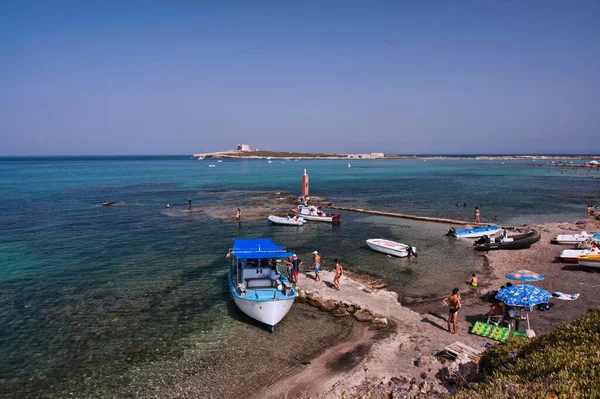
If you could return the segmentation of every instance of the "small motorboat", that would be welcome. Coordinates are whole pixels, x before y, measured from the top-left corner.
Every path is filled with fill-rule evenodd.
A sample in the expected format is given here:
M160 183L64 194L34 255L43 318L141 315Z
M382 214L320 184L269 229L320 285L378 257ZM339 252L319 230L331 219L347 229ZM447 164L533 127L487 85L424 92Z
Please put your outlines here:
M589 253L591 254L583 254L578 256L577 260L579 265L582 266L600 268L600 254L595 254Z
M501 231L501 226L487 225L489 226L467 229L455 230L454 228L450 228L450 229L446 235L451 236L458 238L477 238L485 236L491 236Z
M596 242L600 241L600 232L593 234L589 234L584 231L578 234L557 235L551 242L555 244L577 244L585 241L590 238L594 239Z
M269 215L268 219L271 223L276 224L288 225L301 226L307 222L307 221L303 219L304 218L298 216L290 217L291 216L286 217L282 217L274 215Z
M568 263L578 263L578 258L580 255L595 254L600 254L600 249L599 251L597 247L592 249L571 249L563 250L559 256L563 262Z
M385 239L369 239L365 241L369 247L374 250L380 252L399 257L405 257L410 255L417 256L417 251L416 247L415 247Z
M483 251L502 249L520 249L529 248L534 243L540 240L541 236L539 232L535 230L527 233L510 236L504 235L500 237L491 237L483 236L474 243L476 250Z
M270 239L262 238L258 239L234 239L233 246L227 256L231 261L230 271L228 275L229 289L234 302L239 309L248 316L265 324L273 331L277 325L290 310L298 294L287 278L273 271L277 271L276 263L293 255L284 248L277 245Z
M217 166L214 164L209 164L208 167L209 167L213 168Z
M326 213L314 206L307 206L300 205L296 208L291 208L290 211L298 215L307 220L328 222L332 223L340 221L342 215L336 214Z

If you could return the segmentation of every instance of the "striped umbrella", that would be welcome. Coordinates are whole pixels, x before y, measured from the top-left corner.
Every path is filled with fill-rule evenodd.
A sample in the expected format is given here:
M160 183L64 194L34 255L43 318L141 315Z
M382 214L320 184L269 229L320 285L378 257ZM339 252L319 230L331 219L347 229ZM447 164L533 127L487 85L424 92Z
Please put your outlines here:
M537 281L544 280L544 276L537 273L529 270L521 269L507 275L506 274L506 278L513 280L530 281Z

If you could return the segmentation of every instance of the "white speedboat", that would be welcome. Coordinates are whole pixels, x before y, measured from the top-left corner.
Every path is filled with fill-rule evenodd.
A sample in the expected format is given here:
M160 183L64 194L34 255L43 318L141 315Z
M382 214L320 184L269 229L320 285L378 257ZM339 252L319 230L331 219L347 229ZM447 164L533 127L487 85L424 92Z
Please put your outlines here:
M214 164L209 164L208 167L209 167L213 168L217 166Z
M273 264L292 256L292 254L274 243L270 239L262 238L260 239L235 239L232 248L227 256L231 261L230 271L228 276L230 292L236 306L248 316L265 324L273 331L278 324L290 310L298 293L283 275L276 276L272 271Z
M307 206L300 205L296 208L291 208L290 211L298 215L307 220L320 221L333 223L334 222L339 222L342 215L326 213L314 206Z
M306 219L305 221L302 217L297 216L291 217L280 217L275 215L271 215L267 217L269 218L268 219L271 223L276 224L288 225L301 226L306 223Z
M595 246L590 249L569 249L563 250L559 256L563 262L568 263L578 263L578 255L596 254L600 254L600 250Z
M416 256L417 248L404 244L384 239L369 239L365 241L369 247L374 250L394 256L401 257L405 257L411 254Z
M489 237L501 231L501 227L492 225L487 225L489 226L466 229L455 230L454 228L450 228L450 229L446 235L455 237L460 238L477 238L481 237L485 235Z

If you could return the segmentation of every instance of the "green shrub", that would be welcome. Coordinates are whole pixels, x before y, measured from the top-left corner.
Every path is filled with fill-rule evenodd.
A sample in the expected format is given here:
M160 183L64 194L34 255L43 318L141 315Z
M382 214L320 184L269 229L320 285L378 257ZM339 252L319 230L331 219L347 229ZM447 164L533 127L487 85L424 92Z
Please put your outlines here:
M586 315L534 339L515 338L489 348L483 355L480 365L487 379L479 383L471 384L472 390L465 390L459 393L458 398L600 398L600 307L589 311Z

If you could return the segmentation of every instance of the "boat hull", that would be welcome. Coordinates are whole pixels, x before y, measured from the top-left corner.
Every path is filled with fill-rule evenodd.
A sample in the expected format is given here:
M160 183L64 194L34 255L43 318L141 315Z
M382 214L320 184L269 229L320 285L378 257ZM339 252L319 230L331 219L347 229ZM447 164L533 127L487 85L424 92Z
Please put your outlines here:
M405 257L409 255L408 245L388 240L380 239L370 239L366 241L366 242L369 247L374 250L380 252L390 255L398 257ZM412 250L412 254L416 254L416 248L411 246Z
M468 229L464 229L460 230L451 229L447 234L453 236L457 238L478 238L484 236L484 235L491 236L501 231L501 228L498 226L489 226L483 227Z
M307 220L316 221L327 222L332 223L340 221L341 217L339 214L332 214L319 211L314 211L314 214L309 208L304 207L300 208L291 208L290 211L299 216ZM321 213L319 216L319 212Z
M271 215L268 218L269 221L274 224L287 225L297 226L301 226L306 222L303 218L299 217L298 220Z
M578 257L581 255L594 254L598 254L600 253L597 249L591 250L574 250L570 249L572 250L563 250L559 256L563 262L568 263L578 263Z
M270 327L275 327L287 314L290 310L295 300L296 296L291 296L286 299L275 299L261 300L250 298L242 298L230 285L230 292L237 307L246 315ZM247 296L251 296L253 293L247 293ZM274 292L273 296L278 295L273 291Z
M541 234L537 231L534 231L527 233L508 237L508 241L504 241L484 243L475 243L475 249L479 251L486 251L491 250L506 249L510 250L515 249L522 249L529 248L533 244L541 239Z
M600 233L593 234L589 234L585 232L574 235L558 235L551 240L551 243L555 244L559 244L574 245L585 242L586 240L591 239L597 242L600 241Z
M585 266L589 267L600 268L600 255L598 254L583 254L585 255L580 255L578 258L578 264L581 266Z

